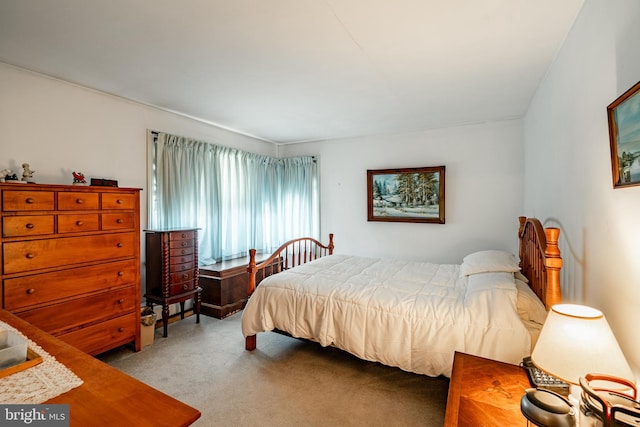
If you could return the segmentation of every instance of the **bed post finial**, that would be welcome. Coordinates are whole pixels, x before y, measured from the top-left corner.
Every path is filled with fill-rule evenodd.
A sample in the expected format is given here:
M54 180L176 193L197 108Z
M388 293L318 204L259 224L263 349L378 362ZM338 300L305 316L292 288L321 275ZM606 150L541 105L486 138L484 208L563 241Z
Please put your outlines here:
M250 249L249 251L250 259L249 264L247 268L249 275L247 294L249 296L251 296L255 290L256 284L256 249Z
M545 250L545 265L547 269L547 302L549 307L562 302L560 279L560 273L563 263L558 245L558 240L560 232L560 228L550 227L544 229L547 242Z
M519 237L523 233L527 219L527 217L525 216L520 216L518 217L519 221Z
M333 254L334 246L333 239L334 235L335 234L331 233L329 235L329 243L328 247L329 255L331 255Z

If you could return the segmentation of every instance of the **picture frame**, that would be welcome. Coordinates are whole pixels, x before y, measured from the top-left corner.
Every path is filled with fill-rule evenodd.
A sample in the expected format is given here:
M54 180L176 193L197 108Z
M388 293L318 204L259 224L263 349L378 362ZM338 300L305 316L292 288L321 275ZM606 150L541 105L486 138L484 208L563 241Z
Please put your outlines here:
M445 166L367 170L367 185L368 221L427 223L445 224Z
M613 188L620 188L640 185L640 81L614 101L607 107L613 184Z

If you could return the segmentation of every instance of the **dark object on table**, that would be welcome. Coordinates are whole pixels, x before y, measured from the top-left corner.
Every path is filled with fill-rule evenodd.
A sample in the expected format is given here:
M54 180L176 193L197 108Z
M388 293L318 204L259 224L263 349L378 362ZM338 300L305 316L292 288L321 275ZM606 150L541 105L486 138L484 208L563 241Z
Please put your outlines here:
M521 365L527 372L531 385L535 388L544 388L555 392L564 396L569 396L569 384L561 380L550 375L536 367L532 362L530 357L525 357L522 362Z
M105 179L97 178L91 178L91 186L101 186L114 187L118 187L118 181L116 180Z
M550 427L574 427L576 424L576 411L568 400L559 394L550 390L529 388L521 398L521 410L523 415L531 422L537 426Z

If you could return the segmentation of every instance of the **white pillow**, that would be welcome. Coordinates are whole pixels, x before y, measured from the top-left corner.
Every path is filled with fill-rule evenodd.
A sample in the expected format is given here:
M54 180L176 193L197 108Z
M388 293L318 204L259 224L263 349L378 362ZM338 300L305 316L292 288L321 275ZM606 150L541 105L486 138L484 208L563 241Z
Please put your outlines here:
M512 273L504 272L489 272L487 273L477 274L469 276L468 280L466 293L469 294L475 292L493 289L503 289L510 290L515 289L514 281L514 277Z
M519 317L524 321L532 321L542 325L545 321L547 316L547 312L545 307L541 300L536 295L532 289L525 283L517 279L515 281L516 288L518 292L517 300L516 304Z
M467 276L480 273L491 272L516 272L520 270L516 257L511 252L496 250L486 250L473 253L465 256L461 265L460 272L461 276Z

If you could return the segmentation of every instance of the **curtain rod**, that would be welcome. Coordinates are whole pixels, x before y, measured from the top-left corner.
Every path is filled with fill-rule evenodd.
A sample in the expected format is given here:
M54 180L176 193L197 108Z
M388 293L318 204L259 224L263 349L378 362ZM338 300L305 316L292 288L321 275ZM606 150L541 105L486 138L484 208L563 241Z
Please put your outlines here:
M158 136L160 132L151 130L149 130L150 133L156 137ZM315 163L317 160L317 156L312 155L308 157L311 157Z

